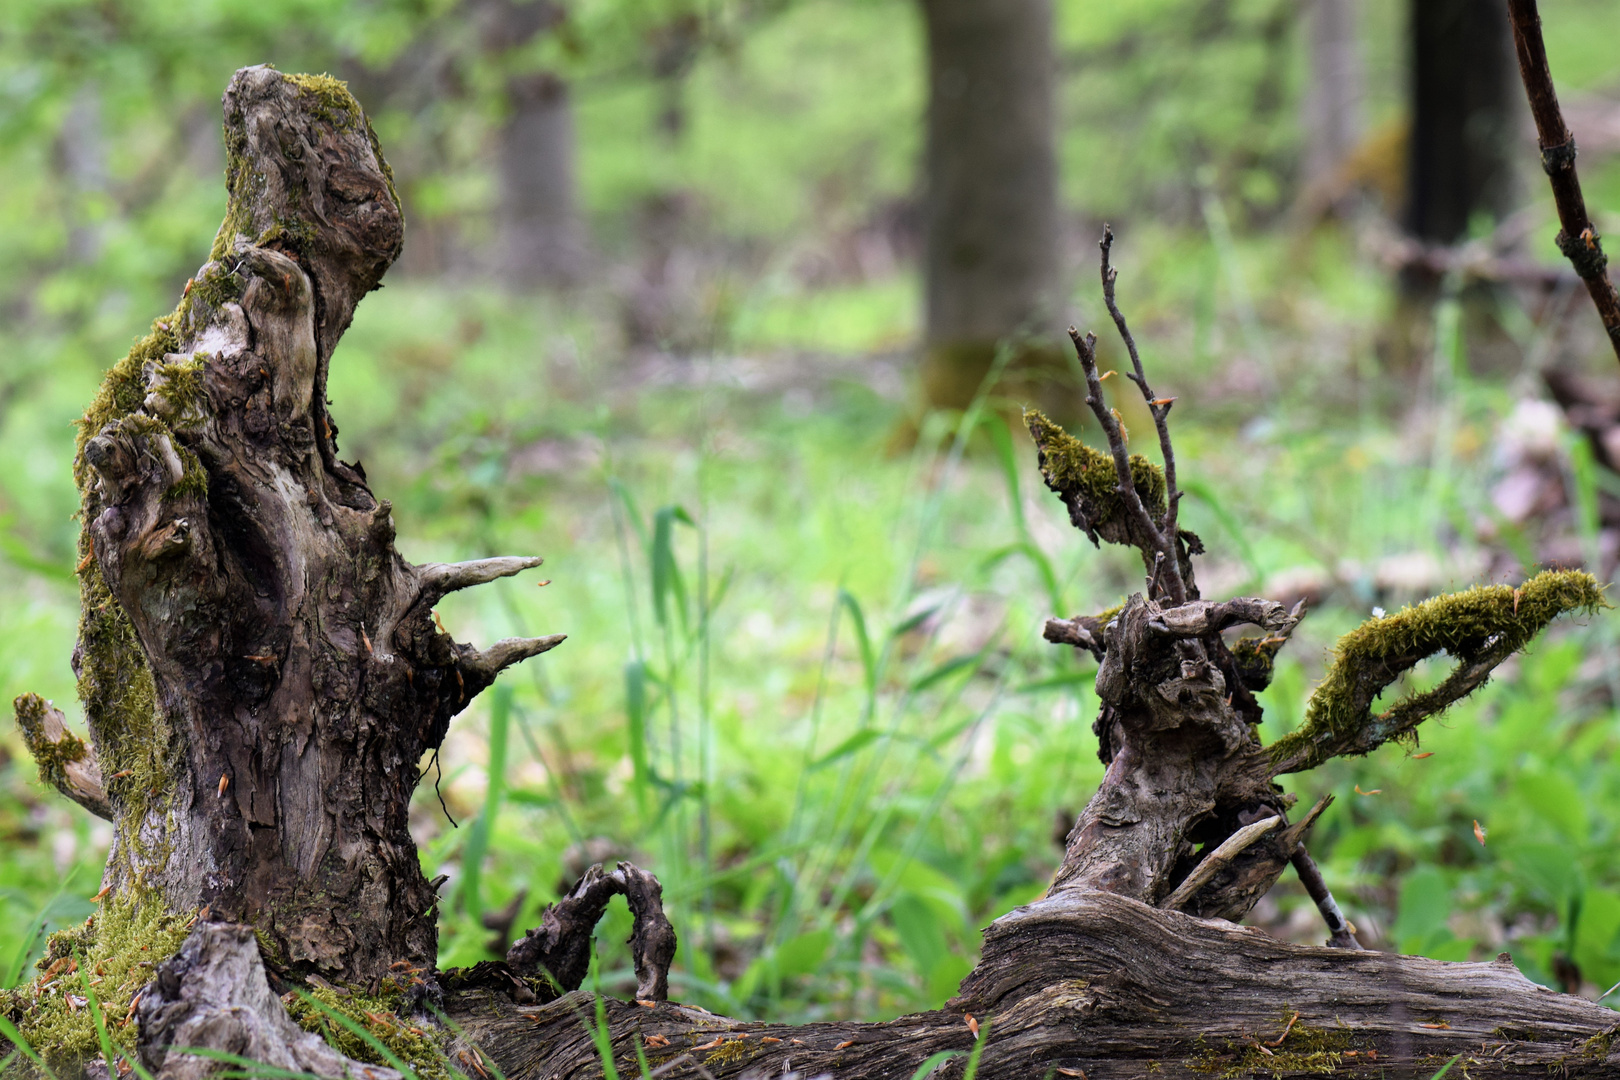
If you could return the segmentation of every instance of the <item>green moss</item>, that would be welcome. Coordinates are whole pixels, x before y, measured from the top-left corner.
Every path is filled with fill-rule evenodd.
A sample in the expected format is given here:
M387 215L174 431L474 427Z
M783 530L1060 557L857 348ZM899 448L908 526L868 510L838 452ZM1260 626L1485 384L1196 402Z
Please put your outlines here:
M85 993L79 967L90 974L90 984L105 1015L108 1034L119 1052L133 1052L137 1027L129 1017L134 996L153 977L154 967L174 954L186 937L193 916L169 913L151 895L140 899L125 897L108 902L101 913L80 926L51 935L45 955L37 964L40 975L11 995L10 1009L21 1032L53 1068L66 1075L100 1052L98 1035L89 1009L78 1003Z
M1459 593L1435 597L1391 615L1371 619L1339 640L1333 664L1311 697L1303 726L1273 743L1269 750L1275 763L1303 756L1303 769L1342 753L1365 753L1385 741L1411 737L1415 725L1467 692L1459 670L1430 692L1410 695L1375 717L1367 709L1377 694L1425 657L1444 651L1466 664L1484 658L1502 659L1523 647L1555 617L1570 612L1590 613L1607 605L1595 577L1580 571L1543 571L1516 589L1506 585L1477 586Z
M189 304L183 299L181 306L171 315L155 320L147 336L137 341L125 357L113 365L84 415L77 423L78 431L75 450L74 477L82 493L91 479L91 471L82 454L85 443L98 434L108 423L133 414L140 409L146 395L144 369L148 362L162 363L165 356L179 350L177 329L183 316L189 312Z
M1274 660L1277 653L1287 641L1286 637L1276 636L1261 637L1244 637L1235 642L1231 649L1238 672L1246 688L1254 692L1262 691L1270 685L1274 672Z
M1268 1041L1264 1049L1253 1039L1243 1042L1227 1040L1223 1052L1210 1047L1201 1037L1198 1042L1200 1052L1197 1057L1182 1063L1190 1071L1229 1080L1252 1076L1332 1075L1343 1065L1345 1051L1352 1049L1350 1033L1346 1030L1318 1028L1290 1020L1294 1010L1285 1010L1279 1024L1287 1029L1284 1037L1274 1046Z
M1084 444L1036 410L1025 411L1024 419L1041 453L1041 469L1047 486L1067 500L1076 500L1094 528L1100 529L1121 515L1122 505L1113 457ZM1166 483L1162 470L1140 454L1129 457L1133 484L1149 515L1156 519L1164 515L1166 508Z
M448 1033L437 1027L422 1027L401 1018L408 978L384 979L376 996L352 990L313 988L305 992L325 1007L356 1022L424 1078L447 1080L452 1075L444 1052ZM338 1051L358 1061L380 1065L390 1064L374 1047L300 995L289 993L281 999L290 1016L304 1030L317 1034Z
M82 760L89 754L85 741L66 729L57 740L48 739L45 729L46 718L50 706L36 694L24 694L15 699L14 706L17 723L23 734L25 743L36 762L40 781L59 790L67 788L65 766Z
M299 74L284 74L282 78L298 87L303 93L309 113L338 132L354 130L359 126L363 115L360 106L349 91L345 82L324 73L319 75Z

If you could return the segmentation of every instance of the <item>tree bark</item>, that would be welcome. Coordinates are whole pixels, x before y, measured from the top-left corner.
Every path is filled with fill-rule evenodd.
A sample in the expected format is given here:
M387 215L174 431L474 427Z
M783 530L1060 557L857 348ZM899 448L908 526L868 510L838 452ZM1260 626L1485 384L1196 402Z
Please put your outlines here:
M1116 298L1104 240L1103 292L1156 425L1165 469L1132 455L1102 397L1092 337L1072 332L1110 455L1091 449L1032 413L1042 475L1087 536L1139 549L1148 584L1113 613L1048 623L1048 637L1100 655L1098 736L1107 776L1070 834L1065 860L1046 897L991 924L979 963L944 1009L879 1024L754 1025L663 1001L676 944L655 877L627 863L592 870L496 963L435 972L434 888L422 878L405 816L421 758L442 741L449 720L507 665L555 646L561 637L509 640L480 651L438 630L431 608L443 595L539 565L533 557L413 566L395 551L388 504L372 497L360 466L340 463L324 396L326 364L358 301L398 253L403 225L385 162L358 106L338 82L259 68L240 70L224 96L231 205L212 254L177 309L113 371L87 418L78 472L84 503L83 624L75 658L92 733L88 746L38 697L19 698L18 715L45 780L117 825L99 917L54 947L42 977L0 1006L27 1033L40 1015L85 1016L68 980L109 964L101 1007L138 1022L133 1049L160 1080L205 1076L217 1064L182 1047L243 1055L324 1077L396 1075L311 1040L282 1009L307 988L350 1003L352 1021L397 1041L399 1062L416 1068L442 1052L462 1073L526 1078L599 1076L606 1070L589 1027L601 1007L619 1074L633 1072L637 1043L666 1076L907 1078L934 1052L959 1052L940 1075L962 1077L972 1047L981 1077L1308 1074L1426 1076L1458 1053L1472 1076L1615 1075L1613 1013L1531 985L1509 963L1457 964L1360 952L1302 846L1326 799L1294 823L1274 777L1400 738L1475 686L1557 614L1603 603L1595 580L1571 571L1435 599L1347 634L1298 731L1263 747L1254 695L1303 612L1260 599L1201 600L1190 563L1203 544L1177 524L1177 475L1167 420L1173 400L1153 396ZM1292 862L1344 948L1301 949L1224 921L1240 917ZM598 1002L582 992L596 919L616 892L631 905L638 1002ZM1450 677L1373 715L1369 707L1402 672L1442 649L1458 661ZM117 913L169 925L162 952L116 937ZM1242 624L1263 632L1227 647L1222 632Z
M961 408L970 402L990 368L999 343L1023 336L1047 337L1057 303L1060 229L1057 194L1050 0L922 0L928 51L928 101L925 171L925 393L931 405ZM1040 366L1042 353L1036 348L1021 366Z
M211 914L254 925L277 972L371 985L399 961L430 968L436 954L435 894L421 874L406 815L421 758L442 741L450 718L510 663L553 647L561 638L503 642L486 651L453 642L433 624L432 605L448 592L538 565L539 559L498 559L456 566L412 566L394 550L390 505L371 496L361 466L341 463L325 398L327 364L359 298L376 285L401 244L403 222L388 170L360 108L337 82L250 67L235 76L224 100L231 205L213 252L177 310L114 373L87 419L79 466L83 496L84 616L75 659L116 832L104 882L113 899Z
M1408 232L1419 239L1449 244L1464 238L1476 213L1500 217L1512 210L1514 179L1511 154L1515 132L1515 62L1505 0L1410 0L1410 63L1412 125L1408 156L1408 190L1405 222Z
M1356 21L1357 5L1351 0L1311 0L1307 12L1307 31L1309 47L1309 69L1307 90L1303 106L1304 131L1306 140L1304 174L1306 184L1325 184L1359 143L1362 132L1363 75Z

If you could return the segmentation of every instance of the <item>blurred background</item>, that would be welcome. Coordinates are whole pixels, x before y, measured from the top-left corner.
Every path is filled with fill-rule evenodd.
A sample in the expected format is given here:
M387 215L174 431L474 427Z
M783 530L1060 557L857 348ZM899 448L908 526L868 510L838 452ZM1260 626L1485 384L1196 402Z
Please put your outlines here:
M343 448L395 506L402 552L414 561L542 553L544 571L446 600L438 610L459 640L565 631L565 646L508 674L460 718L424 779L413 816L426 874L442 874L441 967L494 956L591 862L629 857L660 875L679 935L675 996L736 1016L881 1018L942 1003L973 963L982 925L1044 890L1069 824L1096 786L1094 664L1040 640L1041 619L1103 610L1142 585L1130 552L1091 549L1040 484L1018 406L1038 404L1091 440L1061 328L1096 327L1107 367L1124 356L1100 305L1095 240L1112 221L1121 293L1157 391L1180 399L1172 419L1205 595L1252 593L1313 604L1264 697L1267 739L1293 727L1338 635L1374 613L1479 581L1518 581L1539 565L1584 565L1610 581L1620 545L1620 375L1587 296L1562 260L1500 0L176 0L6 0L0 32L0 695L39 692L72 709L75 617L73 426L106 368L172 304L205 257L224 208L218 97L236 67L263 62L343 77L368 111L394 170L408 219L405 252L337 350L329 390ZM1366 944L1454 960L1508 951L1532 979L1595 997L1620 977L1620 622L1613 613L1555 628L1479 695L1423 729L1420 754L1395 746L1288 780L1305 801L1335 793L1311 846ZM42 787L14 729L0 735L0 982L26 979L42 933L91 914L109 829ZM1604 0L1542 0L1547 45L1595 222L1620 234L1620 7ZM1250 920L1293 941L1321 941L1319 918L1290 873ZM598 937L604 988L628 990L628 914L617 900ZM1151 424L1127 394L1116 402L1133 431Z

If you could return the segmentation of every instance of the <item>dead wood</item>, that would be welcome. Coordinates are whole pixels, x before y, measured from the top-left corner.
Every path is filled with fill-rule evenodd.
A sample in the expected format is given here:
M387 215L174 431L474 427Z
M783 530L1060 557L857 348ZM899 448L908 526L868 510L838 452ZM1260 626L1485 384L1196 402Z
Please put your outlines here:
M361 110L338 82L259 68L238 71L224 99L231 207L212 254L175 312L113 372L87 417L78 471L84 501L83 623L76 658L92 739L76 741L46 702L19 698L19 716L47 780L117 826L102 892L119 911L194 930L127 1008L139 1023L139 1054L162 1080L200 1075L212 1066L178 1047L216 1048L332 1077L358 1067L295 1029L271 990L317 988L392 1033L437 1040L463 1072L524 1078L600 1076L605 1070L589 1030L599 1003L582 992L595 925L611 894L630 900L639 1002L603 1002L616 1067L633 1072L637 1041L666 1076L904 1078L932 1053L982 1047L979 1076L1424 1075L1461 1053L1471 1076L1614 1075L1612 1013L1529 984L1509 963L1456 964L1362 952L1302 844L1325 799L1295 822L1275 776L1401 738L1467 691L1557 615L1603 603L1589 575L1544 574L1518 589L1475 589L1371 622L1347 638L1301 729L1270 747L1259 742L1257 691L1303 613L1263 599L1201 600L1192 567L1203 543L1179 526L1169 404L1151 389L1122 314L1103 237L1103 293L1154 419L1164 467L1127 453L1125 429L1105 403L1091 337L1071 331L1109 452L1093 450L1036 413L1028 417L1044 478L1088 537L1136 547L1147 571L1144 590L1102 615L1048 622L1047 638L1097 655L1103 782L1077 821L1048 895L990 925L980 962L945 1009L878 1024L760 1025L664 1001L675 941L653 876L627 863L590 870L499 963L435 973L435 893L421 874L406 815L421 759L443 740L449 721L507 665L556 646L561 636L505 641L480 651L437 628L431 606L444 595L539 565L533 557L413 566L396 551L388 503L372 496L359 466L341 463L324 395L327 362L356 305L398 252L403 225L388 169ZM1303 949L1233 925L1292 862L1343 948ZM1369 705L1400 672L1440 650L1459 658L1452 679L1375 715ZM18 1023L63 1004L60 991L41 983L3 1002ZM88 923L79 940L105 956L127 944ZM1261 633L1229 645L1222 632L1242 624ZM378 994L391 995L388 1016L364 1011ZM939 1075L962 1076L960 1055Z

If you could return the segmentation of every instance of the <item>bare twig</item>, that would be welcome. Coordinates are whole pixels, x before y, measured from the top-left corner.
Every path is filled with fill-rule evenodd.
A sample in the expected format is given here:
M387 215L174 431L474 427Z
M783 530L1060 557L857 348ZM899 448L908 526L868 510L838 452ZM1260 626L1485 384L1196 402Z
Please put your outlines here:
M1175 456L1166 420L1174 399L1158 397L1149 387L1134 338L1116 301L1115 288L1117 270L1110 265L1111 246L1114 238L1110 225L1105 224L1101 244L1101 275L1106 306L1127 348L1134 370L1126 374L1139 388L1154 420L1163 460L1166 485L1166 513L1163 521L1159 523L1162 536L1170 545L1165 554L1170 567L1169 588L1171 596L1179 603L1186 600L1186 588L1180 571L1179 554L1175 549L1178 533L1178 510L1181 493L1178 488Z
M1606 272L1607 262L1598 233L1588 216L1575 166L1576 144L1566 125L1556 97L1545 50L1536 0L1507 0L1521 75L1537 129L1543 169L1548 174L1561 225L1557 244L1588 288L1616 353L1620 359L1620 297Z
M1176 604L1185 603L1186 595L1172 538L1167 538L1149 514L1136 488L1124 436L1118 419L1106 403L1097 366L1095 351L1096 336L1089 332L1083 335L1073 326L1067 330L1074 344L1087 382L1088 394L1086 402L1101 426L1109 443L1118 482L1116 488L1126 512L1135 522L1140 533L1147 538L1153 550L1166 556L1169 564L1167 592ZM1162 567L1155 565L1152 581L1159 580Z
M1328 889L1319 869L1310 856L1303 843L1299 843L1292 856L1291 861L1301 882L1322 915L1330 931L1329 946L1357 950L1362 949L1349 922L1345 917Z
M1168 910L1180 910L1197 892L1206 883L1263 835L1280 824L1283 819L1279 816L1271 816L1239 829L1196 866L1193 870L1160 906Z

